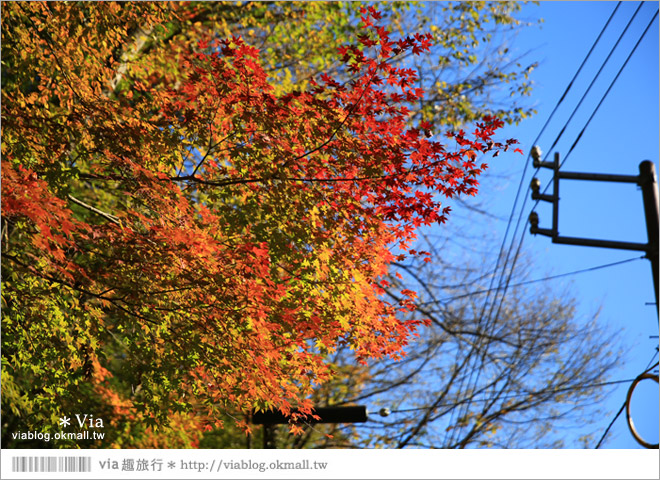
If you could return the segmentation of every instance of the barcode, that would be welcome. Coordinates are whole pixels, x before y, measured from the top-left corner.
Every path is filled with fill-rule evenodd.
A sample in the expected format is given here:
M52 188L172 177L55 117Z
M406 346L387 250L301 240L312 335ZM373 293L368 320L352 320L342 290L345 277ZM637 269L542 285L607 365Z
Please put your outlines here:
M12 472L91 472L91 457L78 456L74 457L38 456L22 456L18 457L12 457Z

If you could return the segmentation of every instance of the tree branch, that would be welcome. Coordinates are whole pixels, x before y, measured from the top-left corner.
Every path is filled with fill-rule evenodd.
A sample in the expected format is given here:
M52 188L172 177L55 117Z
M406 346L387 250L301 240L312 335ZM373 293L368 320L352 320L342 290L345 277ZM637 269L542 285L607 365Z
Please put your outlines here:
M107 220L120 226L122 225L119 219L115 216L104 212L100 210L81 201L69 194L68 197L71 201L84 208L90 211L107 219Z

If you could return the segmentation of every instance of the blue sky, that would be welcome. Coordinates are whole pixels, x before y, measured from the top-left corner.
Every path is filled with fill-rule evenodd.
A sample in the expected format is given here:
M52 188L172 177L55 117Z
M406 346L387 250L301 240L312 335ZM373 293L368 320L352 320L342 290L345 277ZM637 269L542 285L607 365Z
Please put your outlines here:
M562 168L567 171L637 175L640 161L651 160L658 167L659 138L658 21L657 16ZM531 19L544 18L542 26L527 28L518 34L512 46L520 53L530 52L527 58L541 63L532 75L535 82L531 102L539 113L517 126L507 127L501 136L518 138L526 154L618 2L542 2L538 5L524 5L522 16ZM658 345L658 324L655 305L646 304L655 301L650 261L642 259L554 281L566 284L580 301L581 314L588 315L600 308L600 320L616 332L623 352L622 363L610 380L634 378L646 368ZM538 143L545 153L559 152L563 160L657 9L658 2L645 2L552 152L549 148L565 124L640 3L623 2ZM646 243L647 238L641 192L637 185L561 180L559 235ZM590 268L642 256L641 252L552 244L550 238L525 232L524 248L533 254L539 277ZM633 417L638 428L651 441L658 442L658 387L652 381L641 383L633 399ZM497 214L508 219L525 163L519 156L507 155L498 162L490 161L493 173L514 173L509 184L490 204ZM628 432L624 413L614 424L603 447L614 448L640 448ZM603 433L623 403L629 385L625 384L609 391L605 406L610 413L599 422ZM535 209L541 217L540 227L550 228L552 213L550 204L541 204ZM551 170L544 170L537 175L545 188L551 178ZM524 214L524 230L529 229L525 219L534 203L528 198ZM524 189L528 187L534 169L529 166L524 181ZM498 229L500 243L507 223L502 222Z

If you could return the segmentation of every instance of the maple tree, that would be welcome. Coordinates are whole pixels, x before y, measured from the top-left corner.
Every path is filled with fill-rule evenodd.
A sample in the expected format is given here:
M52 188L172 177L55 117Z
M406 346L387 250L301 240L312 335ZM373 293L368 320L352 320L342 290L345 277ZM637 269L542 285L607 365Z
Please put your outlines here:
M397 56L429 50L432 36L422 33L393 40L372 7L362 11L361 30L356 43L342 46L337 53L353 79L341 84L326 73L309 80L309 88L276 94L259 60L259 51L239 38L203 38L196 44L163 42L164 58L181 66L174 74L158 62L128 62L124 45L139 24L165 34L189 12L177 4L91 4L87 5L18 3L3 7L3 85L2 96L3 412L11 412L23 428L37 428L83 406L111 419L117 431L107 442L116 446L179 415L194 412L197 425L215 425L219 414L273 408L312 414L310 393L333 374L324 357L339 346L351 347L358 359L400 356L422 319L405 319L399 314L413 309L414 292L405 290L399 303L383 298L389 263L419 253L409 248L417 227L444 221L448 213L440 198L475 194L484 165L477 162L477 153L509 148L491 138L503 121L486 116L471 135L449 132L447 146L429 138L430 123L408 126L409 104L423 97L414 70L391 63ZM117 88L119 74L132 78L130 88Z
M487 328L482 314L484 294L475 294L488 289L496 252L491 238L482 236L492 218L489 191L467 199L454 199L452 221L440 228L425 228L412 248L433 252L430 264L418 258L395 263L388 273L387 295L396 295L402 287L419 292L414 315L432 322L408 348L405 359L357 365L351 352L341 347L328 358L336 375L317 389L312 396L315 405L363 404L369 407L369 421L364 424L304 424L304 435L290 435L284 427L274 429L277 448L431 447L444 448L497 446L522 448L559 447L565 438L582 447L597 400L605 388L592 386L610 373L617 357L610 355L611 336L592 321L584 325L572 308L577 301L569 291L556 291L546 284L537 289L510 288L507 301ZM426 119L437 131L442 124L458 128L491 111L508 123L516 123L534 110L520 108L518 103L529 91L528 73L536 66L531 62L524 68L507 54L517 50L501 36L523 24L511 15L520 9L520 3L435 2L427 5L388 4L381 21L394 31L428 29L433 35L434 44L425 55L396 58L419 72L418 84L426 89L426 94L411 110L410 124ZM350 34L350 9L356 3L344 4L347 11L323 9L329 4L315 3L316 14L329 16L322 29L294 10L283 17L282 11L260 10L260 17L244 20L234 30L278 55L261 57L270 74L277 72L277 91L287 91L305 83L320 67L343 79L344 72L339 62L328 61L323 52L334 48ZM256 429L250 440L231 428L206 432L200 444L206 448L242 448L262 445L262 428ZM491 188L503 180L493 176L483 179ZM377 414L380 407L390 408L393 414L383 418ZM527 280L518 269L512 283ZM562 375L555 375L556 365L561 365ZM300 38L311 40L301 46ZM509 70L516 64L521 70Z
M594 403L604 388L592 386L610 373L617 357L610 357L611 337L593 322L583 325L573 312L572 292L549 290L549 285L529 291L523 287L511 288L507 301L489 326L493 333L483 332L483 295L474 293L488 289L492 259L496 257L491 239L471 229L484 229L489 220L490 198L482 193L476 198L454 201L453 220L442 228L424 229L414 248L433 252L433 263L420 260L395 263L389 273L387 293L398 296L398 289L407 288L419 292L414 315L432 320L431 326L423 328L403 360L372 362L368 365L356 365L352 353L342 348L328 357L336 373L332 379L316 389L312 397L315 405L367 404L370 414L367 424L343 425L304 425L304 435L289 435L284 427L276 429L275 441L278 448L440 447L445 448L489 446L527 448L558 447L572 429L582 436L593 418ZM497 33L492 28L502 20L505 28L516 21L506 17L507 7L519 8L519 4L488 4L439 2L399 14L394 7L384 12L389 29L409 28L420 23L419 12L434 36L434 47L423 56L413 56L411 62L429 91L413 110L413 121L421 118L438 125L458 126L492 109L508 123L525 117L526 111L512 106L530 88L526 85L514 85L516 77L494 67L510 45L493 44L475 50L475 43ZM239 448L262 444L261 429L257 429L251 441L239 433L227 428L206 433L200 444L206 447ZM295 51L299 34L306 38L326 31L291 22L283 30ZM287 64L303 82L308 75L304 62ZM498 101L493 92L509 90L497 84L497 78L511 84L508 97ZM267 33L262 37L246 28L238 30L258 42L268 41ZM277 88L292 88L289 73L279 76ZM383 419L377 413L381 405L394 411ZM334 39L325 37L319 42L326 48ZM484 180L491 186L499 181L491 177ZM562 375L554 375L557 364L562 366ZM580 446L589 436L583 436L574 444ZM468 69L463 79L458 65ZM336 74L341 75L340 66L333 67ZM493 366L506 365L504 372ZM512 336L525 341L511 342ZM333 26L342 18L333 17ZM466 379L478 379L474 385Z

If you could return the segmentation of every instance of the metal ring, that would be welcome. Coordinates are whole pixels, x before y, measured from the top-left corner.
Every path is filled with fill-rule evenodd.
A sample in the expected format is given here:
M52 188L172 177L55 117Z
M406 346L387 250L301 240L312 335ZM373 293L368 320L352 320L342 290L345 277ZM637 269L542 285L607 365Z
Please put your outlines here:
M641 445L649 449L658 449L659 443L651 444L642 439L636 430L630 412L630 403L634 390L639 382L645 379L655 380L658 384L659 379L657 374L643 373L635 379L629 388L626 400L626 416L629 429L635 440Z

